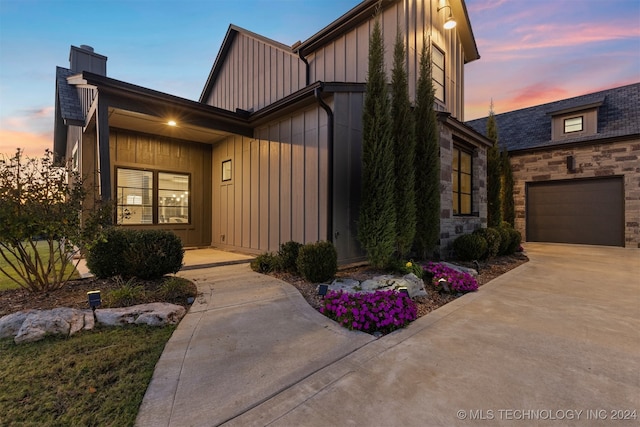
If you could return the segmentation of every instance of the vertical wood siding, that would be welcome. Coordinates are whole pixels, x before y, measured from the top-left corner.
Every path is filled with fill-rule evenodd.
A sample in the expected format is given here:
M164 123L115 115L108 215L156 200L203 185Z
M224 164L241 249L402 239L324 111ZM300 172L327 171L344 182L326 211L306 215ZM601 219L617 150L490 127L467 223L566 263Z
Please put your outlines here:
M419 57L424 41L433 43L445 53L445 104L440 108L448 111L458 120L463 121L463 77L464 57L461 43L456 30L449 31L442 29L449 9L436 12L440 2L436 0L405 0L396 3L383 12L381 20L385 49L385 62L388 78L390 78L393 61L393 48L398 28L403 35L407 48L407 63L410 97L414 98L418 75ZM310 65L310 82L325 81L367 82L369 36L374 22L372 18L306 57Z
M171 224L145 225L137 227L145 229L154 228L171 230L179 236L185 246L209 246L211 241L211 187L212 183L211 168L211 146L152 135L136 133L118 129L111 128L109 142L111 162L112 166L111 185L115 192L115 168L120 167L172 172L187 173L191 175L191 197L190 201L191 217L191 224Z
M212 244L223 248L261 252L278 250L280 243L293 240L303 243L326 239L327 171L327 115L322 109L315 106L276 121L257 129L255 139L238 136L231 136L213 147L213 197ZM222 161L232 159L232 181L222 182ZM229 218L233 214L237 221L233 225Z
M305 83L305 66L296 55L277 46L269 44L240 32L235 38L213 87L210 96L206 101L209 105L233 111L237 108L256 111L304 87Z

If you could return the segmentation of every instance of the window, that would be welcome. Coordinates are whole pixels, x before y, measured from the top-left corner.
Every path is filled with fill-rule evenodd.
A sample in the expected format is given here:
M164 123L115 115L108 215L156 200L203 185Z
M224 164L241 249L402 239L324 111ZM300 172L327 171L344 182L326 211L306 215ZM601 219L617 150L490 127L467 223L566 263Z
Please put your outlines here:
M231 160L227 160L222 162L222 181L230 181L232 178L232 164Z
M453 194L453 215L472 215L472 157L471 153L460 148L454 146L453 153L452 171Z
M433 45L432 54L432 76L433 84L435 92L435 98L441 102L445 102L445 56L443 52L439 49Z
M131 169L118 168L116 175L116 191L117 195L116 212L116 223L123 225L155 224L162 223L190 223L189 195L190 179L189 174L147 171Z
M567 134L565 133L579 132L583 130L583 116L578 116L580 117L575 117L564 119L564 133Z

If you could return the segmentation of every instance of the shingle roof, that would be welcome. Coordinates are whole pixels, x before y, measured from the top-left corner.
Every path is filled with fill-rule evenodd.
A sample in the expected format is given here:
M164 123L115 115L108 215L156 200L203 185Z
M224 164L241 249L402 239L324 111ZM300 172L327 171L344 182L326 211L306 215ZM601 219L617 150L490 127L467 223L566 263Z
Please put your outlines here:
M498 131L499 145L510 151L569 144L613 138L640 134L640 82L629 85L545 104L501 114L495 115ZM552 115L564 112L574 111L587 106L598 106L598 115L597 134L556 141L551 141L551 131ZM479 119L466 122L466 124L486 136L486 129L487 117Z
M60 111L61 116L67 124L84 124L84 116L76 87L72 86L68 82L66 78L74 74L71 70L60 67L56 67L56 78L57 94Z

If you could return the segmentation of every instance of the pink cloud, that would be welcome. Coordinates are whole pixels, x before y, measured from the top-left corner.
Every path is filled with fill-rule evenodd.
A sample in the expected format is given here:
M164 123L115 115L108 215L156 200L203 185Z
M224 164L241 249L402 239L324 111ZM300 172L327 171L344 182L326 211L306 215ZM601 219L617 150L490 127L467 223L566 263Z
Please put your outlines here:
M13 156L18 148L23 149L26 156L33 157L39 157L43 155L46 149L52 149L53 145L53 133L46 133L42 134L19 131L0 129L0 157L4 155L9 157Z
M469 4L467 8L469 13L477 13L488 10L497 8L508 2L508 0L483 0L481 1L474 1L473 3Z

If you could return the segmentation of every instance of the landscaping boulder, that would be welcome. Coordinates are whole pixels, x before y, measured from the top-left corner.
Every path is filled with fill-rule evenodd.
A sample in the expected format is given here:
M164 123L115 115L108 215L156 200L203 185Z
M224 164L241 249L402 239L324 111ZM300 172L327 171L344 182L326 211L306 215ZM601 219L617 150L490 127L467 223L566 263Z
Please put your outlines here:
M401 288L406 288L411 298L419 296L426 296L427 292L425 290L423 281L414 274L410 273L402 277L398 277L391 275L382 275L360 282L353 279L336 279L329 287L330 290L352 293L371 293L376 291L393 290L397 290Z
M0 318L0 339L13 337L16 344L41 340L49 335L61 335L70 336L82 330L91 330L95 327L94 314L91 310L82 310L70 308L58 308L50 310L27 310L14 313ZM183 306L166 303L152 303L129 307L108 309L99 309L95 311L97 322L109 326L119 326L127 324L145 324L153 326L163 326L169 324L177 324L187 312Z
M473 277L477 277L478 273L475 269L469 268L446 262L440 262L440 264L444 265L454 270L471 275Z

